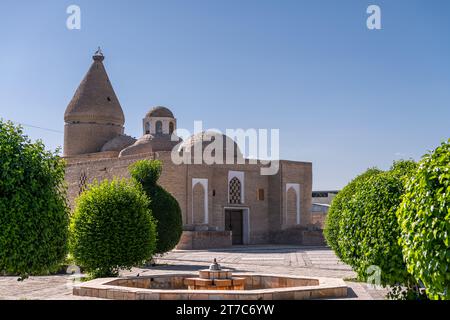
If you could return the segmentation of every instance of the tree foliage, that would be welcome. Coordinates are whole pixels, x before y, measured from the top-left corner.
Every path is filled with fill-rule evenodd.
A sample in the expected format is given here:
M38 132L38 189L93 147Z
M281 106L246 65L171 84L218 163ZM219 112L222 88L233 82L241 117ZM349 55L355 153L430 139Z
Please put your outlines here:
M339 223L338 242L343 261L352 266L360 279L365 280L369 276L368 271L370 266L377 266L380 271L380 281L382 285L395 285L402 284L409 287L415 285L415 281L408 273L403 259L401 247L398 243L400 235L400 230L396 215L405 187L405 179L413 173L416 167L415 163L410 161L395 162L390 171L382 172L370 176L359 184L350 200L344 205Z
M175 198L163 188L157 184L159 178L162 171L162 163L158 160L140 160L130 166L130 173L133 179L142 186L150 200L150 207L157 222L157 228L158 236L156 253L164 253L173 249L179 241L182 233L182 219L180 206Z
M97 277L118 275L119 269L130 268L143 262L151 257L155 250L156 244L156 231L155 222L149 208L149 201L141 187L135 183L131 183L125 180L114 180L110 182L106 180L101 183L94 183L84 192L79 197L76 201L76 206L71 224L71 230L70 247L76 262L87 269L93 276Z
M433 151L425 155L420 162L417 172L409 181L406 186L406 192L397 214L400 225L401 233L400 243L403 249L403 254L409 271L416 279L421 281L426 288L428 296L433 299L450 299L450 209L450 138Z
M0 271L5 271L9 273L19 274L24 277L28 275L46 273L55 269L59 263L64 260L67 250L69 211L66 202L66 192L64 184L65 165L57 154L58 150L54 152L46 151L42 141L32 143L28 137L24 135L21 128L10 123L0 120Z
M350 200L358 188L358 185L371 176L382 172L378 169L374 168L370 168L365 172L355 178L340 191L333 200L325 221L324 234L327 243L330 247L336 254L339 258L343 258L338 244L339 236L339 223L341 219L341 215L343 210L346 205Z
M385 285L405 285L412 288L416 283L407 270L402 255L402 249L398 242L400 235L400 228L397 220L396 213L404 193L406 181L416 170L417 164L412 161L399 161L394 163L390 170L385 172L375 169L370 169L356 178L339 193L334 200L330 209L331 216L327 217L327 221L325 234L330 245L340 258L354 269L360 279L365 281L370 274L372 266L376 266L380 272L380 284Z

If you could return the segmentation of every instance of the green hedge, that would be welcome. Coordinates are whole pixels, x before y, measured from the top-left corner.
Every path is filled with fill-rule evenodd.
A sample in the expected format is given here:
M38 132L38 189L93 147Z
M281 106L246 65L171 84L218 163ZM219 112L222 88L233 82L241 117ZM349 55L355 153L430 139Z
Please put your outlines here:
M358 188L358 185L371 176L375 175L380 173L381 171L375 168L370 168L364 173L360 175L354 179L339 192L333 200L325 221L324 231L324 235L327 243L340 259L343 258L338 244L339 222L341 219L341 215L344 208L343 208L350 200Z
M422 281L426 288L428 296L433 299L450 299L450 209L450 139L433 151L425 155L420 162L417 172L407 183L405 195L397 214L401 228L401 237L399 241L403 248L403 254L409 271L414 275L416 279Z
M9 122L0 121L0 271L26 276L33 274L44 274L54 270L64 260L67 250L67 245L69 213L65 198L64 174L65 170L64 163L57 155L57 151L53 153L45 150L44 145L39 141L33 143L23 133L22 129Z
M338 244L343 261L353 267L359 279L366 280L368 273L368 268L373 265L379 267L381 272L381 285L395 285L402 284L409 287L414 285L415 281L407 271L403 258L401 248L398 242L400 235L400 228L397 220L396 213L401 201L405 186L405 179L413 173L416 167L415 163L411 161L401 161L394 164L390 171L378 173L370 176L359 183L349 201L342 205L342 210L339 223Z
M157 226L158 238L157 242L156 253L164 253L173 249L179 241L182 233L182 219L180 206L175 198L163 188L157 184L159 178L162 171L162 163L158 160L140 160L129 167L132 178L142 186L150 200L150 207L154 216L157 221Z
M88 190L82 193L76 201L76 206L71 224L70 246L76 263L87 269L95 277L113 276L118 274L119 269L129 268L142 263L151 257L154 253L156 245L156 235L155 224L149 206L149 202L142 188L134 183L130 183L125 180L114 180L110 182L106 180L101 183L95 183L89 186Z

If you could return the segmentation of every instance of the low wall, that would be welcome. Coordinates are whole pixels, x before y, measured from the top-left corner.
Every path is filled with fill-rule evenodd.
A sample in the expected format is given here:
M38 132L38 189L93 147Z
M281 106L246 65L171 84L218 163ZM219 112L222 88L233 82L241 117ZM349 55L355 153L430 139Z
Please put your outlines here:
M316 246L321 246L325 245L325 240L323 234L323 230L314 228L296 227L298 228L291 228L274 232L271 235L271 243L276 244L293 245Z
M322 213L311 213L311 219L310 217L311 224L312 224L319 227L319 228L323 229L325 224L326 214Z
M231 231L183 231L181 238L179 242L176 247L176 249L183 250L191 250L210 249L227 248L232 246L232 238Z
M306 230L304 231L303 232L302 238L303 242L302 245L309 246L322 246L326 245L325 239L323 234L323 230Z
M192 250L215 249L227 248L232 247L232 235L231 231L204 231L196 230L194 231L183 231L182 235L179 242L175 248L179 250ZM279 231L273 232L270 235L270 243L273 244L292 245L315 246L321 246L326 245L322 229L299 227L297 228L291 228Z

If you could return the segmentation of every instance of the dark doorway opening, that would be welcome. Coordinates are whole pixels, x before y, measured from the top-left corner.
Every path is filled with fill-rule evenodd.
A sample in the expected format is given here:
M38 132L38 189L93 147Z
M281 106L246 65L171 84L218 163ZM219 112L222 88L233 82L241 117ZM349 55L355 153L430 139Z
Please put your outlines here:
M232 231L232 244L235 245L242 245L243 243L243 210L230 209L226 209L225 212L225 230L228 231Z

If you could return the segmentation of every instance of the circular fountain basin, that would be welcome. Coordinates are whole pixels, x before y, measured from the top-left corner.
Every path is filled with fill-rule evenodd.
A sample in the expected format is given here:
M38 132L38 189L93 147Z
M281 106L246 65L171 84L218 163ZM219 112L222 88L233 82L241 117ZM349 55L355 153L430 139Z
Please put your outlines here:
M87 296L110 299L127 300L253 300L294 300L347 297L347 287L343 279L318 277L308 277L288 275L242 273L231 276L242 280L243 289L226 288L200 289L189 289L189 279L198 279L195 274L165 274L148 276L113 278L101 278L75 285L73 289L73 295Z

